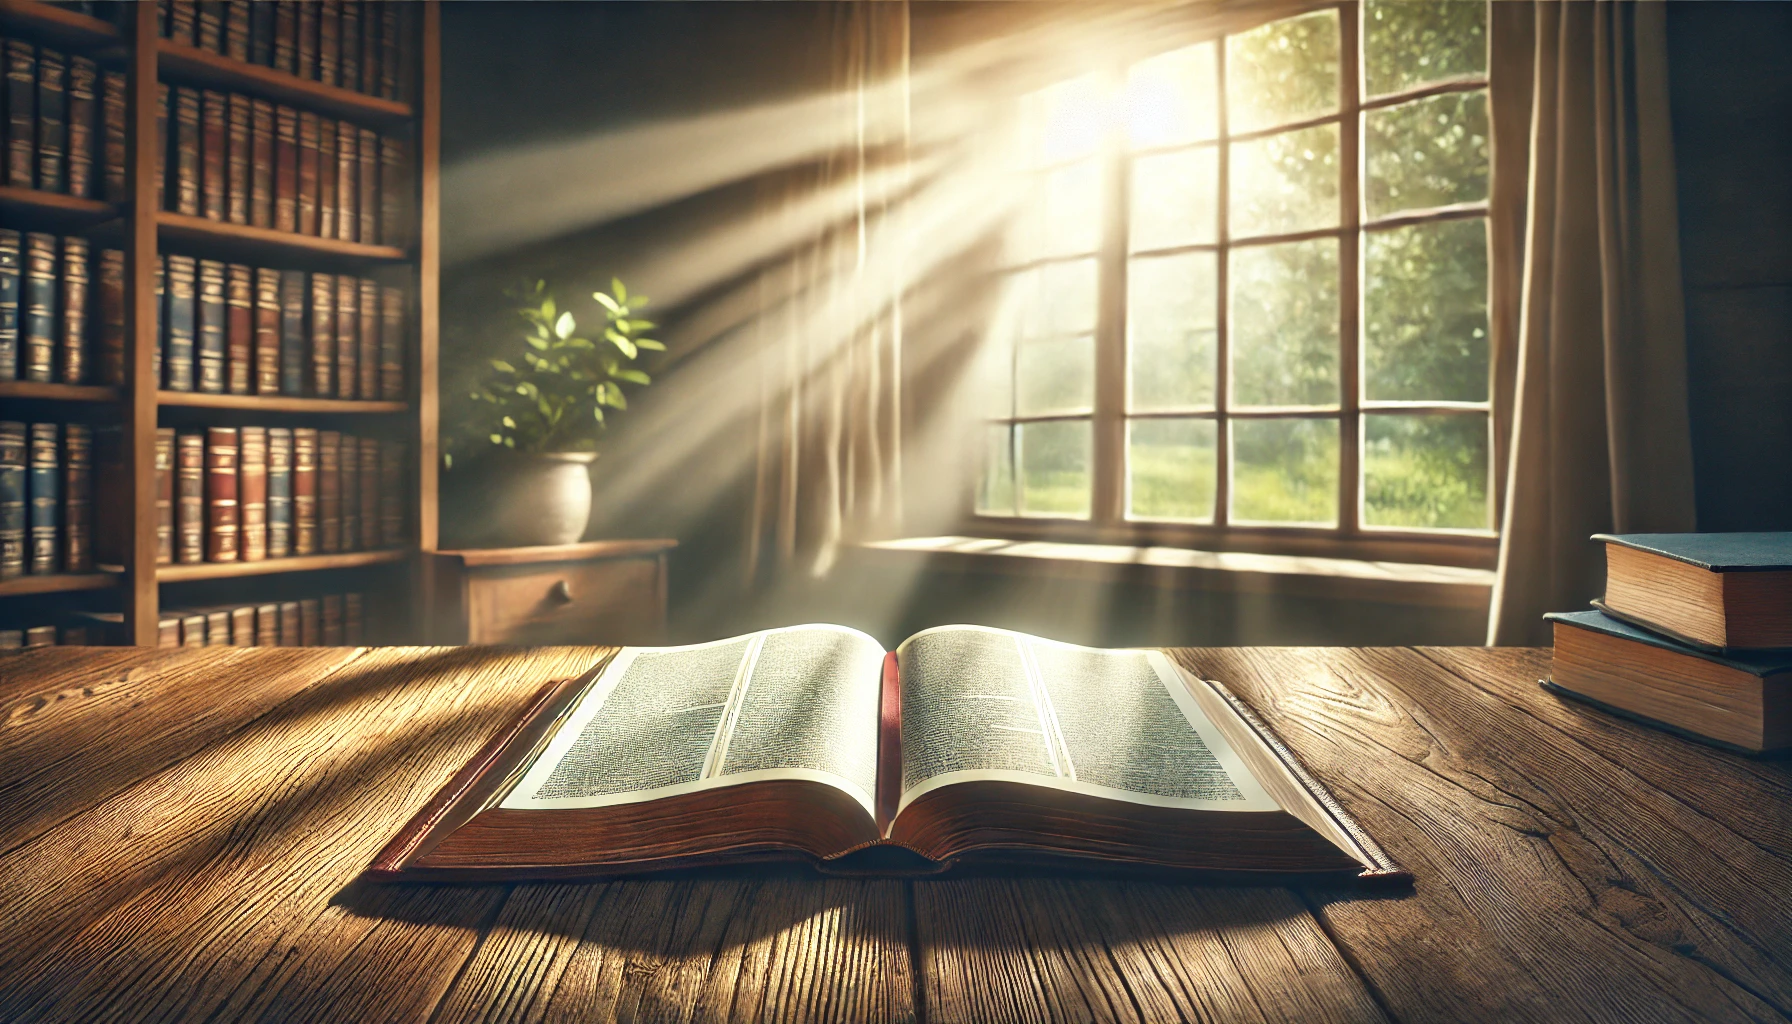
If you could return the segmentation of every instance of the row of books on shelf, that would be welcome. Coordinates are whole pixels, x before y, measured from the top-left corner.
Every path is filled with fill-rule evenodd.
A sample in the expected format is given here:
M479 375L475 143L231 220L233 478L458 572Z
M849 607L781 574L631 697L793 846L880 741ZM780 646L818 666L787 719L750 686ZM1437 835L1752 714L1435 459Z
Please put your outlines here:
M408 454L404 441L350 435L329 429L247 427L181 431L158 428L155 444L157 564L253 561L402 547L407 541L404 477ZM0 577L89 572L98 564L121 564L130 515L121 429L85 425L0 421Z
M167 390L222 394L301 395L347 399L399 401L404 398L405 294L368 278L256 267L171 254L158 256L155 271L159 339L153 366L158 384ZM86 238L0 230L0 380L123 385L125 377L125 270L122 250L106 249L99 252L96 286L90 288L91 254Z
M405 215L410 177L402 141L346 121L240 94L160 84L158 95L158 153L156 189L164 209L219 221L353 242L399 245L409 236ZM121 203L126 201L126 79L120 71L101 71L93 60L12 38L4 40L6 185Z
M157 643L159 647L200 646L273 647L357 646L365 641L364 597L359 591L293 600L162 610L158 618ZM20 627L0 627L0 649L51 646L125 646L122 616L117 613L81 611L60 616L60 621Z
M397 100L405 97L409 73L412 4L347 0L253 0L158 0L163 35L175 42L368 95Z

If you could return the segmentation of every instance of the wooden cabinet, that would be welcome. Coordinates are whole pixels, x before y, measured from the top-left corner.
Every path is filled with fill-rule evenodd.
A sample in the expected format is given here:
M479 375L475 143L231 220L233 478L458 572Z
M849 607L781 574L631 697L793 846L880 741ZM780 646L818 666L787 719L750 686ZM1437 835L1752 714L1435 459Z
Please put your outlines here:
M668 552L677 544L670 539L600 541L559 546L441 551L434 556L433 638L439 643L538 645L575 644L652 645L663 641L666 618Z

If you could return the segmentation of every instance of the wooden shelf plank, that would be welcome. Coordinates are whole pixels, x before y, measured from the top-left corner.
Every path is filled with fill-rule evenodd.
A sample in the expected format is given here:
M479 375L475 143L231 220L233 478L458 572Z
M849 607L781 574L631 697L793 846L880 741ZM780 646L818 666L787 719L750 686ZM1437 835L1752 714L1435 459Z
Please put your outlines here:
M217 221L168 211L157 211L158 237L178 250L190 250L196 255L253 263L286 264L296 260L350 267L377 264L404 263L408 258L406 251L396 246L357 243Z
M248 562L226 562L162 565L157 567L157 581L163 583L362 567L403 562L411 556L411 548L294 557Z
M21 380L0 380L0 398L23 400L43 400L85 402L114 402L120 399L120 390L111 386L77 385L36 382Z
M28 575L0 581L0 597L105 589L115 586L122 577L117 573L99 572L99 573Z
M251 94L374 126L407 124L415 115L411 105L309 80L276 69L248 63L162 38L157 45L158 66L166 79Z
M0 28L8 33L28 37L35 41L80 50L91 49L118 44L123 37L117 27L103 20L33 0L0 0Z
M217 394L161 390L156 394L159 406L242 410L276 413L364 414L394 414L410 411L406 402L282 396Z
M14 186L0 186L0 215L9 226L30 230L38 228L55 229L78 228L114 218L120 213L113 205L98 200Z

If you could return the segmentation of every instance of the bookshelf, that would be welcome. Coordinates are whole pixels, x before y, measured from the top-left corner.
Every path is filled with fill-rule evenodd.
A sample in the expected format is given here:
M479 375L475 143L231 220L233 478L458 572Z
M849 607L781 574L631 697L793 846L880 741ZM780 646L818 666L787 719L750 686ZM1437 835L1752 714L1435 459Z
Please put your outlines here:
M0 184L0 227L86 236L97 258L101 246L124 250L124 384L0 380L1 419L107 423L122 426L122 500L116 544L124 564L83 572L30 574L0 581L0 602L31 595L94 595L122 614L124 642L154 646L168 587L352 570L405 608L421 608L428 562L436 547L438 278L439 268L440 13L435 0L411 6L402 26L400 99L367 94L165 38L156 3L123 4L118 24L33 0L0 0L0 35L85 56L125 78L125 195L119 203ZM155 450L158 427L199 428L248 425L347 431L403 443L404 545L245 561L158 564ZM165 390L157 378L158 316L155 275L160 252L285 271L352 276L403 292L403 394L368 398ZM157 191L158 85L201 88L262 100L345 122L401 141L407 154L402 244L359 242L168 211ZM402 641L422 635L420 616L387 622L383 640Z

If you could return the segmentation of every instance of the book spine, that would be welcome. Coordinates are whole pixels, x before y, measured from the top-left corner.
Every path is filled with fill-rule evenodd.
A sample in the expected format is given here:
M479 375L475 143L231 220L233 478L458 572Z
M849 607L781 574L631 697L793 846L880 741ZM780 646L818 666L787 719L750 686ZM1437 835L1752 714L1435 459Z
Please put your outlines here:
M307 235L317 235L318 229L319 117L309 110L298 113L298 157L297 232Z
M228 118L226 188L226 219L232 224L248 224L250 215L252 143L251 134L253 101L248 97L240 94L232 94L227 98Z
M358 217L357 238L361 243L371 244L377 241L379 185L379 143L377 135L371 129L359 129L357 148L358 165L357 172L357 211Z
M357 362L359 371L358 394L364 401L380 398L381 365L379 292L377 283L369 279L359 279L358 284L358 307L359 350Z
M358 164L358 128L346 121L337 123L336 184L337 207L336 216L336 238L341 241L356 241L358 237L357 190L356 172Z
M276 130L275 140L273 226L277 231L295 232L298 228L297 206L299 193L298 114L293 108L282 106L276 108L275 118Z
M250 145L249 223L254 227L274 228L275 154L274 132L275 108L269 100L253 99L250 103L251 118Z
M7 134L7 185L32 189L36 184L36 53L31 43L9 38L6 42Z
M221 54L223 47L223 30L222 5L218 0L199 0L197 5L196 32L196 44L199 49Z
M378 91L380 39L380 16L378 5L370 2L359 3L362 10L361 23L361 43L360 92L367 95L376 95Z
M237 485L240 515L240 557L242 561L260 561L268 558L268 433L266 427L240 427L240 459Z
M63 448L64 464L63 487L63 546L65 571L72 573L93 572L93 429L88 425L71 423L65 426Z
M318 209L317 214L318 236L325 238L335 238L337 231L336 217L338 204L337 187L337 122L329 118L320 118L318 124Z
M405 150L400 140L383 137L380 141L381 155L380 235L380 242L387 245L402 246L408 243L408 175L405 163Z
M332 275L315 273L310 276L310 318L311 394L321 397L329 397L335 393L334 371L334 312L335 306L334 279Z
M340 42L341 49L339 85L353 91L361 91L361 32L362 6L357 0L343 0L341 15Z
M267 552L268 558L283 558L292 555L293 527L293 431L288 428L269 428L267 436Z
M174 91L173 209L180 214L198 216L201 212L201 94L197 89L177 87Z
M92 197L95 193L94 157L95 153L96 101L99 74L97 65L90 58L75 56L70 59L68 70L67 117L67 191L71 196Z
M56 628L51 625L41 625L27 628L24 632L24 640L23 647L28 649L52 646L56 646Z
M207 645L207 621L204 613L183 615L181 619L181 647L202 647Z
M103 74L102 115L102 129L104 160L102 198L108 203L121 203L127 200L126 99L126 78L122 72L108 71Z
M87 380L87 293L88 289L87 240L70 235L62 239L62 265L60 306L62 313L62 331L57 348L61 356L61 379L64 384L79 384Z
M357 592L343 594L344 643L350 646L359 646L364 643L365 637L363 595Z
M274 66L275 4L270 0L245 0L249 21L249 63L265 67Z
M227 95L218 91L206 90L201 95L201 214L214 222L227 220L229 189L229 107Z
M194 391L194 347L196 327L195 295L196 291L197 263L193 257L169 254L166 258L167 292L167 339L165 363L165 388L181 391Z
M165 21L167 35L172 41L190 46L197 45L197 0L169 0Z
M254 646L269 647L277 646L279 642L279 609L278 604L261 604L254 608L255 636Z
M341 506L341 551L350 552L360 548L360 511L361 507L359 491L360 478L359 463L360 446L358 438L345 433L341 436L339 457Z
M301 556L314 554L318 552L317 463L318 431L314 428L294 428L293 433L292 491L293 537L293 554Z
M9 579L24 575L26 563L28 509L27 425L23 422L0 421L0 579Z
M21 272L21 236L15 229L0 229L0 381L16 379L19 375Z
M26 236L23 299L22 345L24 358L23 379L40 382L52 382L56 341L56 271L57 239L49 234L31 233Z
M226 307L225 337L227 358L226 365L226 385L228 393L242 395L251 394L254 362L254 297L255 285L252 267L232 263L226 269L225 295Z
M67 137L66 122L66 57L59 52L42 48L38 54L37 103L37 189L59 193L66 191L65 162Z
M306 365L306 293L305 274L300 271L283 271L281 275L280 307L281 311L280 342L280 393L288 395L301 395L305 393Z
M168 341L166 321L166 260L163 255L157 254L152 272L155 315L155 343L152 353L152 378L160 388L164 380L163 363Z
M125 279L124 251L115 249L101 250L98 275L97 302L100 318L98 351L101 382L108 385L122 387L126 382Z
M322 0L318 5L318 80L327 85L334 86L338 84L341 59L341 0Z
M240 512L238 493L238 430L230 427L208 427L205 444L206 562L229 562L239 560Z
M340 595L330 594L321 596L321 623L320 638L322 646L330 647L343 646L343 609Z
M256 644L255 625L255 606L236 606L229 611L230 645L236 647L252 647Z
M205 646L228 646L230 642L230 611L221 609L206 612L204 616L206 623L206 635Z
M160 617L158 622L156 647L160 648L177 647L181 646L180 621L179 617Z
M318 434L317 481L318 528L319 549L323 554L341 552L342 529L342 501L340 467L340 446L341 436L337 431L320 430Z
M225 281L225 266L221 262L202 259L199 263L198 324L197 344L198 392L214 394L224 393L226 389L226 363L227 359Z
M321 612L319 599L311 598L298 601L299 608L300 634L299 645L306 647L320 646L321 640Z
M254 281L253 336L253 392L262 395L275 395L280 393L280 271L267 268L255 268L253 272Z
M359 441L359 479L358 490L360 505L358 516L360 525L359 547L365 551L380 548L380 440L373 437L361 437Z
M379 342L380 346L380 389L382 399L390 401L399 401L405 398L404 371L404 292L398 287L388 286L381 289L382 312Z
M175 514L175 467L177 440L174 428L158 428L156 432L154 453L156 525L156 564L171 564L175 558L176 519Z
M205 562L205 435L198 433L181 433L177 435L176 456L176 559L183 564Z
M298 4L293 0L279 0L274 15L272 49L272 66L277 70L293 74L297 73Z
M380 15L380 37L378 94L381 98L398 99L398 56L400 47L399 32L399 18L396 4L384 3L379 5Z
M319 11L316 0L304 0L298 5L296 44L296 64L295 73L302 79L313 80L317 79L318 15Z
M336 278L337 309L334 327L336 342L336 393L338 398L351 399L358 397L359 370L358 363L359 348L358 321L359 298L358 281L350 275L341 275Z
M171 139L168 127L172 109L172 88L165 83L157 83L155 166L154 193L164 209L173 209L175 204L167 186L167 167Z
M289 601L278 604L279 628L279 646L292 647L300 646L302 639L301 613L298 601Z
M54 423L34 423L30 425L28 454L29 522L30 552L27 571L35 575L58 573L61 568L61 555L59 539L61 505L59 455L58 449L59 425Z
M401 547L406 543L404 479L406 470L407 448L404 441L390 440L382 442L380 464L380 540L383 547Z
M251 43L250 3L245 0L227 0L225 5L224 42L224 54L232 59L246 62L250 61Z

